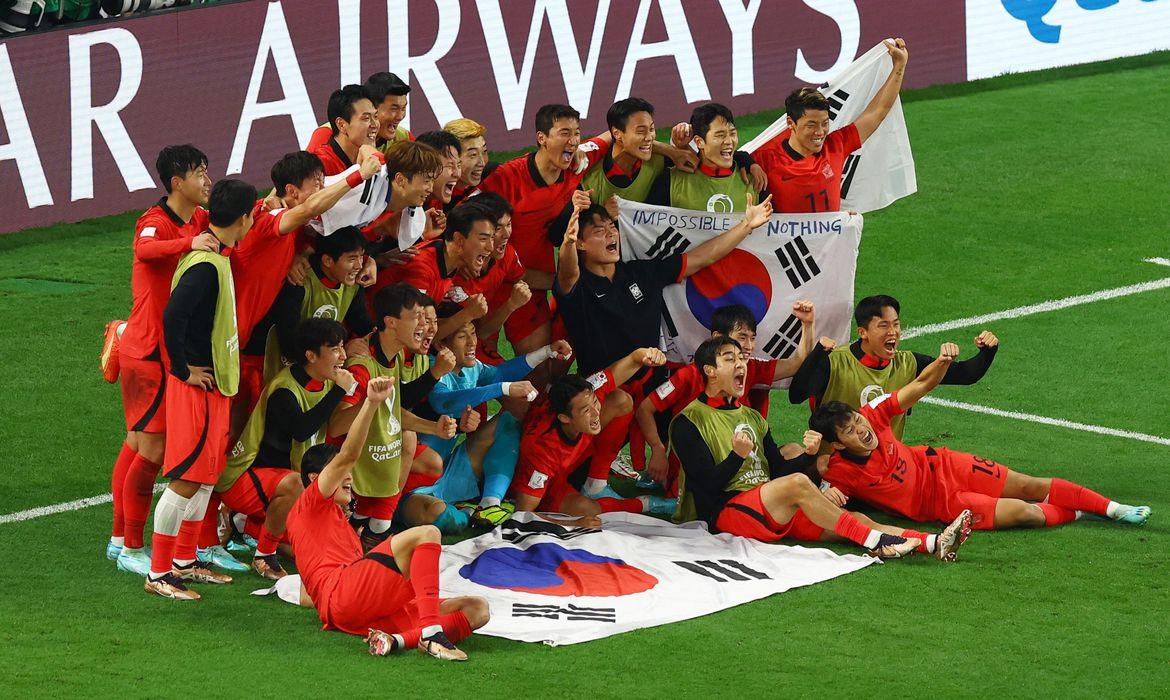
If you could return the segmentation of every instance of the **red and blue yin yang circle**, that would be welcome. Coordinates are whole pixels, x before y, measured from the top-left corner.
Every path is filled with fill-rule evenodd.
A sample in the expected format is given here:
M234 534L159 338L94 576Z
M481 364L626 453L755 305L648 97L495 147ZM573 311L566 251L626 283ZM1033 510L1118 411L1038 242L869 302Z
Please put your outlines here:
M579 549L568 549L554 543L539 543L524 549L509 547L493 548L482 553L473 561L460 569L460 575L466 579L487 587L542 595L607 597L630 595L651 589L658 583L657 579L646 572L619 559L601 556Z
M688 306L694 316L705 328L710 329L712 314L717 308L732 304L742 304L750 310L758 322L764 318L771 302L772 290L771 278L766 267L755 255L743 250L733 250L729 255L688 278L685 284L685 293Z

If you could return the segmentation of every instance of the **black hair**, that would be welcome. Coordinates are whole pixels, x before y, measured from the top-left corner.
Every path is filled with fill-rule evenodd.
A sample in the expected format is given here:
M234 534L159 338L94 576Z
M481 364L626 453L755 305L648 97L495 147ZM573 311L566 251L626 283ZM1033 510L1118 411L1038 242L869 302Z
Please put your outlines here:
M473 201L468 201L459 204L447 214L446 228L443 234L443 240L451 241L457 232L466 238L477 221L485 221L494 228L497 219L489 209L479 205Z
M854 411L852 407L840 401L830 401L820 406L809 418L809 428L821 434L824 441L829 443L838 441L837 429L848 424Z
M548 135L557 121L563 119L569 118L579 120L580 116L579 112L571 106L558 104L549 104L540 107L535 116L535 127L537 132Z
M886 295L873 295L861 299L855 307L854 318L858 327L866 327L873 317L881 317L885 307L891 307L900 315L900 304L894 297Z
M201 150L189 144L171 145L162 148L156 160L156 169L164 189L169 195L172 191L171 179L174 177L185 178L188 173L208 165L207 157Z
M415 139L416 142L428 145L434 148L445 158L449 149L454 149L457 154L462 154L462 148L461 141L455 136L449 132L441 130L432 130L419 135Z
M403 311L416 308L420 305L420 291L408 283L400 282L388 286L379 291L375 296L373 305L376 327L380 330L384 330L384 319L388 316L396 318L400 318Z
M365 250L368 244L367 239L356 226L347 226L336 229L331 235L316 237L314 242L315 254L318 258L326 254L335 261L345 254Z
M215 183L211 190L208 205L210 223L218 227L228 227L252 210L256 203L257 191L251 184L238 179L224 179Z
M719 103L709 103L695 108L691 114L690 123L693 135L705 139L713 122L717 117L721 117L730 124L734 126L734 117L730 109Z
M324 173L323 163L317 155L302 151L295 151L285 155L272 166L271 173L271 178L278 197L285 196L287 184L298 188L306 180L318 173Z
M419 306L426 307L435 307L437 312L438 304L432 297L420 291L416 290L418 294L417 298Z
M466 200L469 203L473 203L487 210L491 215L496 222L506 215L510 215L514 212L511 203L501 195L495 192L487 191L478 194Z
M571 415L571 403L573 398L585 391L593 391L593 385L578 374L569 374L554 379L548 390L548 400L551 408L555 414Z
M370 99L370 95L362 85L351 84L334 91L329 97L327 109L327 116L331 130L334 135L338 134L337 118L347 122L353 117L356 111L354 104L363 99Z
M315 474L319 475L328 464L340 451L339 446L322 443L312 446L302 455L300 468L302 484L307 488L311 483L310 477Z
M327 318L310 317L301 321L297 327L295 342L296 353L295 358L301 365L307 361L306 352L311 351L319 356L322 347L331 347L344 343L348 335L344 326L336 320Z
M653 116L654 108L651 103L643 99L635 97L630 97L613 103L607 112L606 119L608 128L624 131L631 116L639 112L646 112Z
M718 337L709 338L701 343L695 352L693 362L702 376L706 376L703 370L707 366L716 366L718 357L722 348L728 345L734 346L737 351L742 351L742 346L735 340L727 335Z
M371 100L376 108L380 106L387 96L403 96L409 94L410 90L409 85L399 78L396 74L389 72L377 72L368 77L362 87L366 90L367 95Z
M785 108L786 116L792 119L794 123L802 117L806 111L815 110L830 111L830 104L823 94L815 88L804 87L793 91L785 100Z
M744 304L730 304L719 307L712 312L710 329L713 333L717 333L727 336L731 334L737 326L742 326L754 333L757 329L757 320L752 312Z

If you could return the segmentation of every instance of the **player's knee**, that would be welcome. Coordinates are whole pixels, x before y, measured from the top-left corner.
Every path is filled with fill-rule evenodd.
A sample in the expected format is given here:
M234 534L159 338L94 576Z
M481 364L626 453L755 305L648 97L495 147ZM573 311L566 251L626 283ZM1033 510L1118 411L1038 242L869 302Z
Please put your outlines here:
M156 464L161 464L165 456L165 435L161 433L142 433L138 433L137 448L137 452L145 459Z
M1029 503L1021 509L1020 517L1021 521L1020 525L1023 527L1043 527L1047 521L1043 511L1038 505Z
M802 473L796 473L774 479L766 485L771 486L771 490L784 493L796 497L804 497L818 491L816 487L811 481L808 476Z
M416 532L416 543L439 543L441 540L441 533L438 528L432 525L423 525L413 528Z
M487 600L481 597L470 597L462 607L462 611L467 620L469 625L472 630L476 630L486 625L490 618L490 609Z
M436 499L428 504L425 509L427 520L427 522L432 523L437 519L445 512L447 505L445 502Z

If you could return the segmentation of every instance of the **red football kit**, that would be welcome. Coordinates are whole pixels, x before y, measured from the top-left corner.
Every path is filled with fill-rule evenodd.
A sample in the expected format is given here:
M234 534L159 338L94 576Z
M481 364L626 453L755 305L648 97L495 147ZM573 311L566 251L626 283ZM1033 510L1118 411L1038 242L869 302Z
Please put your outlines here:
M185 222L167 205L165 196L142 215L136 223L131 281L132 309L120 341L120 381L127 431L165 432L165 405L163 399L166 371L164 366L165 352L162 348L162 316L169 296L172 279L178 261L190 248L190 239L208 226L208 212L200 206L196 208L190 221Z
M819 153L803 156L787 144L792 131L785 130L755 151L751 156L766 172L774 210L778 213L808 213L841 211L842 178L846 157L861 147L862 143L856 126L851 124L828 134Z
M525 269L512 245L507 243L501 260L490 259L486 273L473 280L469 280L459 273L455 274L453 284L463 290L466 295L483 294L488 306L488 315L497 312L509 299L514 285L522 279ZM489 364L498 365L505 360L498 354L498 331L489 337L478 337L477 355L480 360Z
M863 406L858 411L870 422L879 445L867 458L835 450L823 479L849 497L855 496L885 511L918 521L952 521L964 509L971 509L975 528L988 529L993 527L996 500L1002 495L1009 470L1004 466L983 458L947 449L924 446L908 446L895 438L890 428L890 418L904 413L895 394L887 394Z
M681 367L647 396L657 412L668 412L674 416L703 393L705 386L703 376L692 362ZM775 370L777 360L762 360L751 357L747 363L747 374L745 378L745 385L748 391L743 402L766 417L769 405L769 394L767 390L753 392L753 387L771 385Z
M315 147L312 141L306 151L318 156L323 163L325 175L338 175L354 165L352 161L334 138L330 138Z
M525 420L511 491L539 498L540 502L536 510L558 512L565 497L577 491L568 482L569 474L583 462L593 446L593 435L581 434L574 441L564 434L560 421L546 399L532 409ZM602 403L607 396L618 388L610 371L605 370L588 377L597 399Z
M448 269L446 257L445 241L440 238L415 245L417 253L404 264L385 267L380 270L372 299L381 288L398 283L406 283L431 297L440 304L452 289L455 272ZM461 305L466 299L466 294L460 299L449 299Z

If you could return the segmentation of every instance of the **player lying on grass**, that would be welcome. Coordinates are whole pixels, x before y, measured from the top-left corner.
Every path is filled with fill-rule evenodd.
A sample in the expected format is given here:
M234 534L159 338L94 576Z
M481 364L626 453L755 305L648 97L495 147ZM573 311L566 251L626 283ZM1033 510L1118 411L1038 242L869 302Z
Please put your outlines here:
M705 390L670 423L671 446L681 464L678 520L703 519L712 530L773 543L785 538L809 541L851 541L882 557L903 557L917 550L929 553L943 561L955 561L957 550L970 533L970 513L960 512L942 533L930 534L882 525L862 515L843 511L818 490L803 470L812 466L822 437L814 431L805 432L803 447L795 444L776 445L761 414L739 402L746 388L747 367L739 343L725 336L704 341L696 351L694 362L705 378Z
M433 657L446 660L466 660L467 656L454 644L488 622L488 603L480 597L463 597L439 601L440 533L434 526L413 527L382 542L363 557L362 543L349 524L345 510L353 498L353 469L366 449L367 433L371 424L396 388L393 377L377 376L369 379L363 402L340 449L330 445L315 445L305 453L301 465L304 490L288 514L288 532L302 580L301 604L315 607L325 629L334 629L379 641L377 650L384 653L413 645Z
M972 511L975 529L1054 526L1080 518L1084 513L1132 524L1144 524L1151 513L1149 507L1122 505L1077 484L1057 478L1039 478L1022 474L990 460L941 447L907 446L898 439L891 428L891 420L907 411L940 382L959 353L957 345L944 342L937 359L925 368L914 381L890 394L884 395L855 410L841 402L827 402L810 418L809 427L825 436L835 449L826 466L821 468L825 486L837 491L836 500L843 505L845 497L857 497L884 510L918 521L948 521L961 512Z

